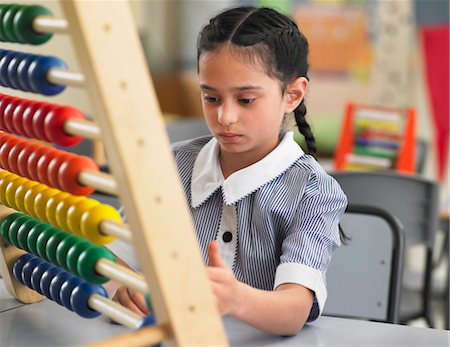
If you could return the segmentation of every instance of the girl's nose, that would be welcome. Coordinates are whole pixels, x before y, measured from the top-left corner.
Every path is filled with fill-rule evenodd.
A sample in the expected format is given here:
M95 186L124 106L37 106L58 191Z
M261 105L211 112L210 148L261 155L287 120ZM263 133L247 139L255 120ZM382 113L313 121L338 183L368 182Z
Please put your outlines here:
M237 120L237 111L232 105L226 104L224 103L220 108L218 112L218 122L222 125L227 126L232 124L236 122Z

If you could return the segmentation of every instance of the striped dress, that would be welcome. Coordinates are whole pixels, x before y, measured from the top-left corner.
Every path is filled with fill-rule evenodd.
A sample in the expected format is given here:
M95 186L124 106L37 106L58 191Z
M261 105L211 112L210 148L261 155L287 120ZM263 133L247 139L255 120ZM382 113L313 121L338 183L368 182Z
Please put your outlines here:
M283 283L296 283L312 290L315 294L314 302L308 321L316 320L324 307L326 296L325 274L333 252L340 244L338 224L347 204L347 199L336 181L325 172L312 156L305 154L293 139L293 132L287 132L274 150L258 162L234 173L225 180L222 174L218 158L219 146L216 140L210 136L203 137L174 144L173 150L180 177L189 205L204 260L207 264L207 245L214 240L218 240L221 255L238 280L258 289L273 290Z

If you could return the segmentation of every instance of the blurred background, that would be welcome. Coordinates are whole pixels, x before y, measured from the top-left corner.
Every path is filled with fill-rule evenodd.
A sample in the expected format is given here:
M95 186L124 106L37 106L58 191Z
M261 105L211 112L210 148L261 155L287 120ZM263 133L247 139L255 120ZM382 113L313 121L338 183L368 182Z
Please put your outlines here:
M189 0L143 0L130 2L161 108L168 125L174 130L172 139L195 136L208 132L203 122L197 76L196 47L197 34L212 16L226 8L239 5L256 5L273 7L293 17L310 42L310 87L306 100L309 120L317 139L320 161L327 169L333 169L333 162L338 146L347 105L351 103L398 109L414 109L417 115L414 142L416 161L422 163L414 173L441 182L441 211L450 211L448 158L449 158L449 0L444 0ZM43 47L29 49L30 52L63 56L71 71L79 71L71 39L64 35L57 35ZM83 89L68 88L66 92L54 97L52 102L73 105L94 118L88 96ZM423 257L421 249L408 253L407 265L410 285L414 287L419 281L418 258ZM434 288L438 298L447 285L445 260L436 265ZM21 3L39 3L45 5L57 16L64 16L57 2L52 0L15 1ZM87 143L75 150L84 154L93 152ZM445 230L441 230L436 247L441 249ZM29 97L25 94L0 88L0 92ZM442 311L442 302L436 301L436 312ZM4 48L18 49L12 44L3 44ZM127 49L126 42L117 42L123 49ZM442 320L437 319L438 327L443 325ZM182 126L175 132L178 123ZM420 321L412 324L422 325Z

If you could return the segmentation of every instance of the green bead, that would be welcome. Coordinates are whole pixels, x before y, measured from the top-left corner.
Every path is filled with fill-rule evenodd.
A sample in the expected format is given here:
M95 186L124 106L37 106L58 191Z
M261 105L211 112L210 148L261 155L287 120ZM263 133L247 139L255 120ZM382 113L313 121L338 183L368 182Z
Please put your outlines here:
M19 229L22 225L24 223L29 220L28 216L22 214L22 215L18 217L10 224L9 229L8 235L9 237L10 243L17 247L18 247L18 243L17 234Z
M56 255L56 252L57 248L61 242L71 235L68 233L58 230L58 232L51 236L47 242L46 251L46 256L48 260L52 263L57 265L58 263Z
M17 12L22 6L18 5L11 5L10 7L5 13L2 19L1 25L3 33L3 34L9 42L19 42L15 35L13 27L13 23L14 17Z
M37 223L37 221L30 219L29 219L23 223L20 227L17 232L17 239L18 247L24 250L29 251L28 247L27 246L27 241L28 235L30 231Z
M67 254L67 262L66 260L68 270L79 277L79 275L77 272L77 264L80 254L84 251L92 247L96 247L91 243L89 242L84 239L80 239L82 240L70 248Z
M52 33L39 33L34 30L32 26L33 20L38 16L54 16L47 8L37 5L32 5L30 6L24 6L18 11L14 17L13 26L14 33L18 40L23 43L27 43L35 45L38 45L46 42L52 37Z
M58 231L56 228L52 227L48 228L47 228L41 232L36 241L36 245L37 253L38 256L45 260L48 260L46 253L46 249L47 243L50 237L57 233Z
M52 227L51 225L43 223L40 223L36 225L29 231L27 241L27 246L31 254L38 255L37 246L37 240L41 233L47 229Z
M10 243L9 234L9 230L11 223L15 221L18 217L23 216L23 214L19 213L13 213L9 215L1 222L0 227L0 232L4 241Z
M67 264L67 254L71 247L77 243L78 243L84 240L83 239L73 235L70 235L64 239L57 247L56 251L56 255L57 265L65 269L68 269Z
M145 295L145 299L149 312L153 312L153 311L152 303L151 302L149 293L146 293Z
M107 282L109 279L106 277L99 274L95 271L95 267L98 261L103 258L108 259L114 262L118 262L115 256L111 251L103 247L95 246L86 250L81 253L78 259L77 266L77 274L88 282L94 284L101 284Z
M13 4L3 4L5 5L0 5L0 41L7 42L9 41L7 37L5 35L2 26L3 28L2 22L3 24L4 19L3 19L5 15L8 11L12 5Z

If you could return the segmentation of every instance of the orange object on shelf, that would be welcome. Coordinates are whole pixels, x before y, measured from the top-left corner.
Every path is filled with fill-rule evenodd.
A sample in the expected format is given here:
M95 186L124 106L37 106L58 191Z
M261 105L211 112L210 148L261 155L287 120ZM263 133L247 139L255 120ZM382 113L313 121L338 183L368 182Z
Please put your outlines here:
M334 160L334 166L336 170L393 170L406 173L415 173L416 112L413 108L403 109L398 109L349 103L346 109L345 116Z

